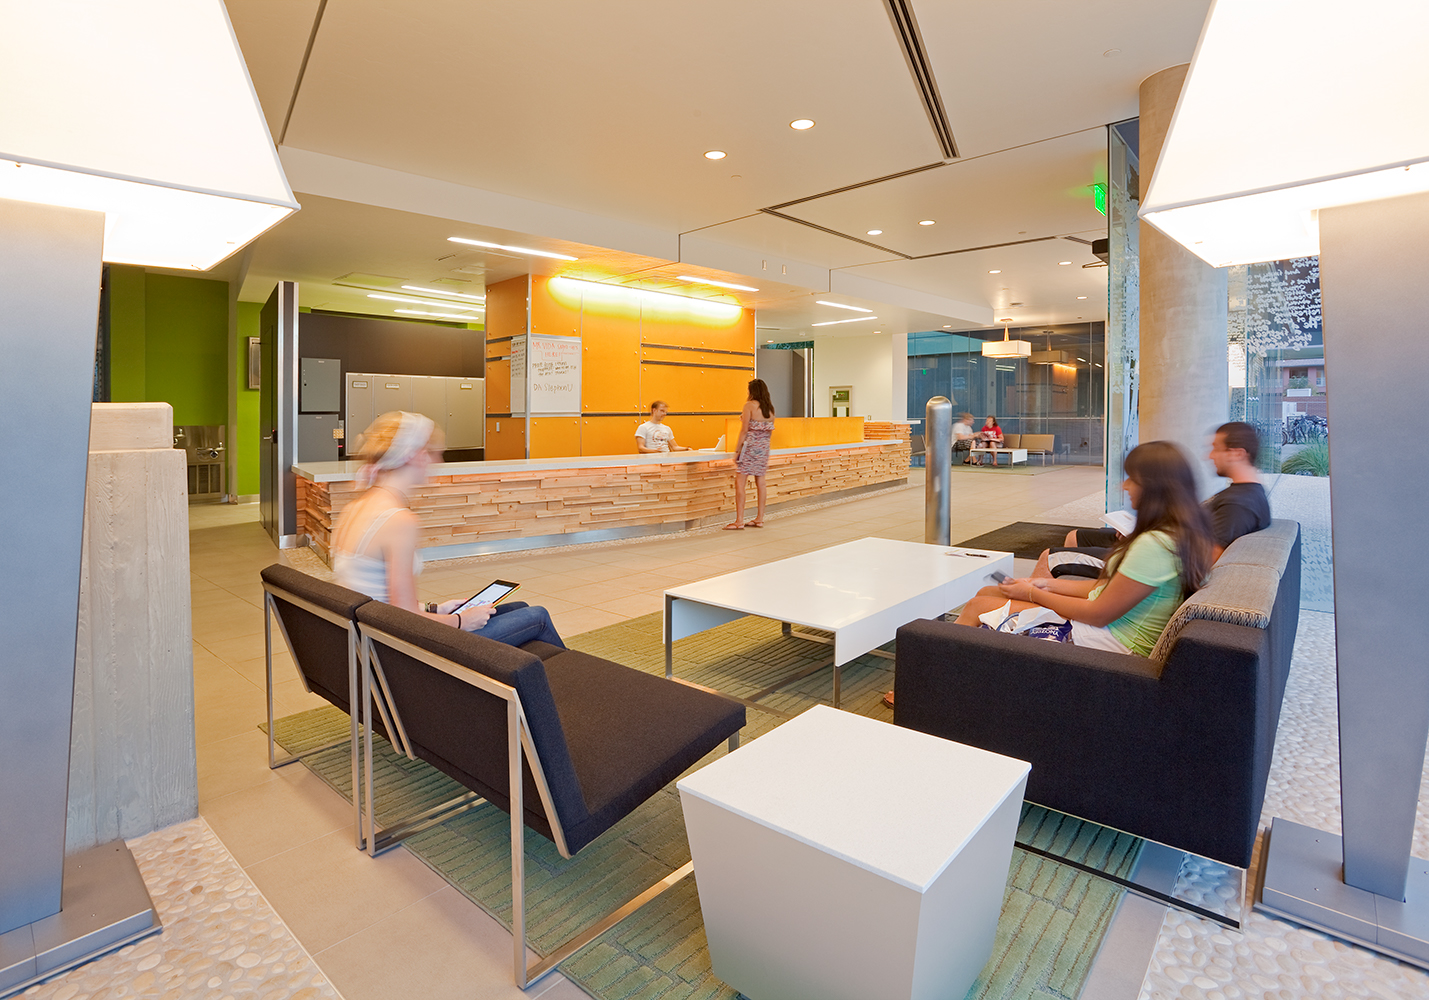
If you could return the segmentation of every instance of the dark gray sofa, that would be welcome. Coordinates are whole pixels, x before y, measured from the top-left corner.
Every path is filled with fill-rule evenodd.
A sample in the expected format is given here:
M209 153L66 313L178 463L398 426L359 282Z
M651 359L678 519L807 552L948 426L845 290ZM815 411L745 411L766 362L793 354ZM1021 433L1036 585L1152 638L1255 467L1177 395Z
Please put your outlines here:
M1300 588L1300 534L1297 522L1277 520L1268 528L1234 541L1215 566L1206 586L1180 606L1150 659L926 620L915 621L898 630L895 687L895 724L1031 762L1026 800L1244 869L1250 865L1298 623Z

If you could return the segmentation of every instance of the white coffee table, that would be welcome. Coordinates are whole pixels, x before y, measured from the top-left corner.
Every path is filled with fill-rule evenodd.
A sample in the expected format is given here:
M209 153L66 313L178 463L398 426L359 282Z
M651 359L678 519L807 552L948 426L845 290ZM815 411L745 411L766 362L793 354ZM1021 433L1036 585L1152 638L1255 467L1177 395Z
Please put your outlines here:
M967 601L979 588L993 583L992 572L1013 575L1013 554L869 537L666 590L664 624L666 677L673 677L672 642L750 614L781 621L785 634L833 644L833 705L840 705L841 665L894 639L898 627L920 618L934 618ZM801 671L743 701L751 702L830 664L823 663ZM793 624L832 632L832 640L793 631Z
M1024 762L819 705L678 782L714 974L750 998L787 1000L943 1000L964 997L992 952L1029 765Z
M1021 448L984 448L976 447L969 450L973 454L992 457L994 466L998 464L998 456L1008 456L1008 462L1009 466L1019 463L1026 463L1028 459L1028 450Z

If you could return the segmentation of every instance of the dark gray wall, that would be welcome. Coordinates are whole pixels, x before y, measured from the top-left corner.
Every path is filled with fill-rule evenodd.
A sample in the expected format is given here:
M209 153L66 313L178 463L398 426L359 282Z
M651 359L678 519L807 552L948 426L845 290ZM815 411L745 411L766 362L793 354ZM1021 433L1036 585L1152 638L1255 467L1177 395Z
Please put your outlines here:
M336 358L343 362L343 376L350 372L451 376L477 378L485 376L485 336L483 332L436 325L311 312L302 314L300 320L300 356L306 357Z

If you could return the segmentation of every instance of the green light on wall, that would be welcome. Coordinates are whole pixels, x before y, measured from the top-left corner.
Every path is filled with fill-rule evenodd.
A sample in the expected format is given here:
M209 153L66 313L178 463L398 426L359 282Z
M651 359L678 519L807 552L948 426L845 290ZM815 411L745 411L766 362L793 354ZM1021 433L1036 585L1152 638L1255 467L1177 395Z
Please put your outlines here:
M1101 214L1106 215L1107 211L1106 207L1107 187L1105 183L1096 183L1092 185L1094 197L1094 203L1097 211Z

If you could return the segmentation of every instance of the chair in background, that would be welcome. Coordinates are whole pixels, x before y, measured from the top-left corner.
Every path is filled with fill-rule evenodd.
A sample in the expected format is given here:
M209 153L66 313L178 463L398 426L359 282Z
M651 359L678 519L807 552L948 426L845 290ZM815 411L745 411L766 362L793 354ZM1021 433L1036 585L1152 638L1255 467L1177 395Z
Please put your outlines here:
M529 986L616 923L692 873L690 862L597 920L528 970L526 949L524 847L526 826L551 840L562 857L571 858L723 742L735 749L746 717L743 705L711 692L629 668L592 655L532 642L520 650L442 625L386 603L371 602L358 609L364 662L363 699L368 724L364 747L364 780L369 826L375 829L372 783L372 702L386 706L393 745L411 759L427 762L510 816L514 977L519 988ZM375 836L370 841L374 855L385 847Z
M1046 464L1049 456L1055 460L1055 434L1023 434L1021 438L1020 447L1027 450L1029 457L1034 454L1041 456L1043 464Z
M1024 436L1018 433L1004 433L1002 443L1000 447L1006 449L1011 449L1025 447L1021 442Z
M925 459L925 449L924 436L920 434L912 434L910 437L910 466L918 467L922 465L921 460Z

